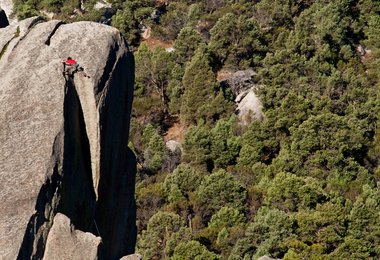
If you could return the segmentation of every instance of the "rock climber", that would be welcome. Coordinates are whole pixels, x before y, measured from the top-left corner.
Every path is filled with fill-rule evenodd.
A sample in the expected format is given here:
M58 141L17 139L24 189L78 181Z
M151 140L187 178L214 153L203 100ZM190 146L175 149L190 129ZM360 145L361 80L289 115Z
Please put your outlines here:
M84 73L84 71L82 67L78 64L76 60L75 60L70 57L69 56L66 60L62 60L63 65L64 67L63 72L64 70L64 75L70 76L72 77L76 72L80 71L82 72L84 77L87 77L86 73Z

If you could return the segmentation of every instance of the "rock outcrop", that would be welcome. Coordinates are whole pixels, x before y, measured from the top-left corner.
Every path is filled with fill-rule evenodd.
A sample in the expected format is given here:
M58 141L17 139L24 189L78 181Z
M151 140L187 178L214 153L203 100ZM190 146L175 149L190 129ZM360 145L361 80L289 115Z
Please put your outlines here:
M101 239L90 233L77 230L72 225L69 218L59 212L55 217L54 221L49 233L46 244L46 248L43 259L44 260L68 259L73 260L84 260L82 259L94 260L98 259L99 252L101 248Z
M225 85L229 87L236 96L237 96L241 93L247 91L253 87L255 83L253 79L257 74L251 69L246 69L248 70L232 71L223 71L219 73L218 80L219 80Z
M233 72L223 72L219 79L224 86L230 88L236 97L235 102L237 106L236 112L242 125L246 125L250 123L253 119L261 120L265 117L262 111L263 106L256 93L257 86L254 81L254 77L258 75L254 71L249 69L250 70L245 70Z
M264 116L264 114L262 110L263 107L261 102L255 92L256 88L252 86L252 88L239 94L236 98L235 101L237 105L237 109L236 110L239 117L240 121L243 125L249 124L253 119L263 120Z
M120 33L112 27L90 22L67 24L55 20L44 23L40 18L31 18L0 29L0 147L0 259L41 259L44 255L59 248L51 242L51 236L59 238L59 230L67 230L68 220L75 229L75 237L82 237L79 232L89 232L100 237L102 242L100 258L115 259L133 253L136 239L134 190L135 160L133 153L128 149L128 133L133 94L134 66L133 57ZM63 77L61 60L69 56L76 58L90 78L85 77L79 72L73 78ZM64 222L58 212L69 219ZM56 224L57 217L63 225Z
M170 140L166 142L165 145L168 150L173 153L177 151L181 152L182 150L182 146L180 142L174 140Z

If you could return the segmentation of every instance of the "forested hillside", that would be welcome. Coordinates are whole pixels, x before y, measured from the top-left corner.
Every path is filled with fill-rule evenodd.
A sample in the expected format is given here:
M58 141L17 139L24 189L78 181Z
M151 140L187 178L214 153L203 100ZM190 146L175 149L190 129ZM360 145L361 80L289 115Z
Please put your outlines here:
M16 0L16 9L20 17L30 16L42 9L56 13L56 17L70 21L85 19L104 21L110 11L112 18L108 22L122 31L135 51L136 69L135 93L130 145L138 159L137 193L138 219L138 242L136 250L146 259L254 259L264 255L287 259L380 259L380 132L378 128L380 117L380 2L376 0L234 0L112 1L112 8L95 10L93 1L81 3L77 0ZM251 71L249 81L262 103L263 117L253 114L241 119L235 100L238 93L224 76L240 71Z

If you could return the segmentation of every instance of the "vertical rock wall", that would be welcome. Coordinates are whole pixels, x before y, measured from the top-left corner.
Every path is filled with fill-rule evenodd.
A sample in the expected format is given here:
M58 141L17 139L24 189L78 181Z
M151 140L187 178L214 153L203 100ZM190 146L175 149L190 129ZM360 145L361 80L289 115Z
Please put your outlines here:
M133 93L134 67L133 57L120 33L112 27L89 22L82 22L66 25L59 21L42 22L36 17L14 24L0 30L0 118L2 122L0 128L0 259L41 259L46 252L53 252L58 249L53 242L46 243L57 215L61 213L68 218L73 230L92 233L101 237L101 253L98 258L116 259L133 252L136 238L134 193L135 157L128 147L128 133ZM61 59L71 56L81 64L90 78L78 73L72 78L65 78L62 73Z

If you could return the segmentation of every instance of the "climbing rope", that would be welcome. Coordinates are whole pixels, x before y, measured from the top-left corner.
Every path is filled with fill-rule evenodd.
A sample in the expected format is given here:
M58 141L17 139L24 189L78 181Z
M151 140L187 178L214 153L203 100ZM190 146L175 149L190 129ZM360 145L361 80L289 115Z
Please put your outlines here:
M101 237L97 224L94 218L93 221L95 225L95 227L99 237ZM101 242L102 244L102 241Z

